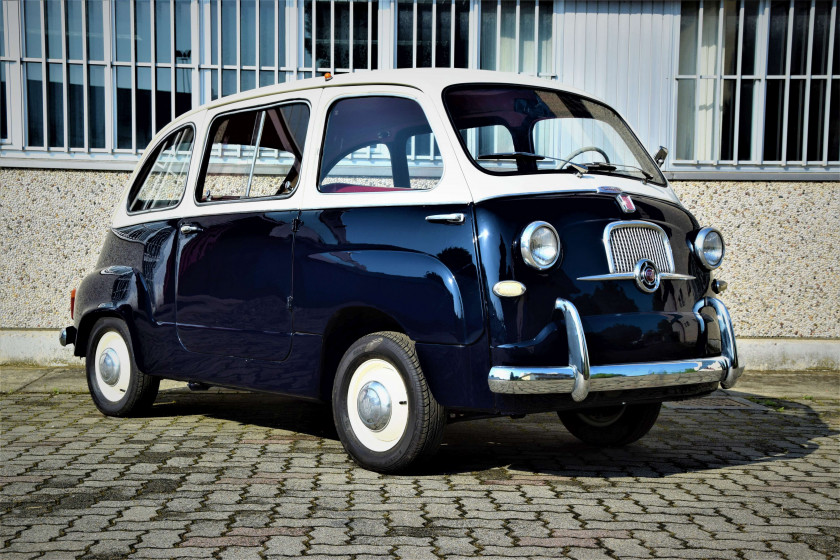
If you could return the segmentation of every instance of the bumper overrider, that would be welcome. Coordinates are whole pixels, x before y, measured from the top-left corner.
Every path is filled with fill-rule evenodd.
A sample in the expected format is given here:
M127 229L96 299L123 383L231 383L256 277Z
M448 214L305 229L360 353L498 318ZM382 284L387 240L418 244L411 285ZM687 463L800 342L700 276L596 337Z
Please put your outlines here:
M578 311L571 302L558 298L554 306L564 314L569 351L569 365L553 367L535 367L493 366L489 374L489 387L492 392L506 394L571 394L572 399L577 402L583 401L590 392L596 392L681 386L719 381L723 388L731 388L744 371L738 360L736 344L730 316L726 307L719 299L706 297L693 306L695 314L705 307L714 308L721 335L721 356L678 361L617 364L590 366L589 357L582 324Z

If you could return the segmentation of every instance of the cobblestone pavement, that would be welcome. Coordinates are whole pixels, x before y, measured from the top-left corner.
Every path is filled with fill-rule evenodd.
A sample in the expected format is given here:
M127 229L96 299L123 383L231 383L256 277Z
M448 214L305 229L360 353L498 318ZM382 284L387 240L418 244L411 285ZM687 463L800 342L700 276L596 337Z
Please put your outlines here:
M177 390L162 392L149 418L113 419L100 415L85 394L16 393L0 395L2 459L0 466L0 557L6 560L21 558L276 558L280 557L446 559L466 557L515 558L692 558L795 559L840 557L839 401L833 398L739 399L720 392L706 399L668 405L649 436L625 449L598 450L576 442L551 414L449 425L441 453L419 471L399 476L379 476L351 463L337 439L326 407L279 397L229 392L189 393Z

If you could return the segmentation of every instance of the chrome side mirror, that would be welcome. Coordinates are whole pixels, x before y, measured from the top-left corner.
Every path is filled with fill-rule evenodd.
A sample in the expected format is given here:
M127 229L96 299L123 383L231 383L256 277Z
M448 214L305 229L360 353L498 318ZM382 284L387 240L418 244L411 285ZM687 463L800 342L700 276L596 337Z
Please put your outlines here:
M661 168L663 165L666 158L668 154L668 149L662 146L660 146L658 150L653 157L657 165Z

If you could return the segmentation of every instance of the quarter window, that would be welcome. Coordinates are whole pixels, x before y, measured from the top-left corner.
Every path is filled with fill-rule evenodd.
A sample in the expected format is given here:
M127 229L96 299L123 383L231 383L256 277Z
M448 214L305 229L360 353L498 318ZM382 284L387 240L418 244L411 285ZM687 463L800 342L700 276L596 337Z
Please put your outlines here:
M156 152L149 159L152 163L147 165L143 173L136 183L129 200L128 212L138 212L150 210L167 208L177 205L183 194L188 173L194 138L193 127L185 127L171 134L156 148Z
M442 159L433 133L420 105L412 100L398 97L372 96L341 99L332 106L328 118L322 155L319 188L322 192L365 192L422 189L432 189L443 175Z
M212 142L205 157L204 172L198 183L197 198L199 202L247 199L288 195L297 185L309 118L309 107L302 102L262 110L242 112L218 118L211 127L210 136Z

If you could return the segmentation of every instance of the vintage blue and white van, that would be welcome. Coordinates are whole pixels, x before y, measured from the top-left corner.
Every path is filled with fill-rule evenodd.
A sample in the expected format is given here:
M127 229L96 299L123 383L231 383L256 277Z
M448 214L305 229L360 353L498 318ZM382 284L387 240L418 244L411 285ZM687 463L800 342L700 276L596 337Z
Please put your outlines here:
M299 81L231 96L185 114L161 131L148 147L117 208L98 263L75 291L74 325L62 330L61 341L85 359L92 401L107 416L137 415L154 403L160 378L188 381L195 387L211 385L273 392L332 403L336 429L348 453L364 467L383 472L396 471L435 451L448 421L554 411L572 434L593 445L623 445L645 436L656 420L662 402L707 394L719 386L732 387L741 373L730 316L717 295L727 286L712 276L725 255L721 232L698 223L681 205L659 169L667 150L650 157L625 121L605 103L554 82L508 74L435 69L359 73Z

